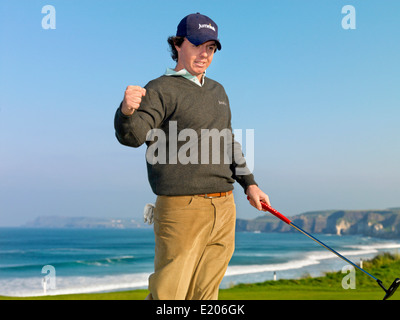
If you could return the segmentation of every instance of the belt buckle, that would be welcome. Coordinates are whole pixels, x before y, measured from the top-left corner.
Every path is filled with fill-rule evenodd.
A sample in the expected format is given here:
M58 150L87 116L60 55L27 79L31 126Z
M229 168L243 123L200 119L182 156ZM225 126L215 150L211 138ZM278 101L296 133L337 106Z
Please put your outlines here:
M204 198L209 199L218 198L216 196L212 197L211 195L211 197L209 196L207 195L209 194L205 194Z

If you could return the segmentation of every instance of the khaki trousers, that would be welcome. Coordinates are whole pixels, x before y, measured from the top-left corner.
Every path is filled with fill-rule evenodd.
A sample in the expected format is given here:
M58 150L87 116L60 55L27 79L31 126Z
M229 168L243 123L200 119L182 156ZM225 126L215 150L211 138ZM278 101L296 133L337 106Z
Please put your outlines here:
M155 271L149 278L149 290L153 299L160 300L217 300L219 287L234 251L236 211L234 201L233 194L222 197L210 199L198 196L158 196L155 207L154 216L155 250Z

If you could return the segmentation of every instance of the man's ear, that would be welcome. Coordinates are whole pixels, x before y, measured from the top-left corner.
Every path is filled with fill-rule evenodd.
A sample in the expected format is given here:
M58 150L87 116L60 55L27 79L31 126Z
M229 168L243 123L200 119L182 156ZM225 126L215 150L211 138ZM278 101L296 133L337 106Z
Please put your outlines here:
M176 44L174 44L174 46L178 53L179 52L181 51L181 47ZM181 45L182 45L182 44L181 43Z

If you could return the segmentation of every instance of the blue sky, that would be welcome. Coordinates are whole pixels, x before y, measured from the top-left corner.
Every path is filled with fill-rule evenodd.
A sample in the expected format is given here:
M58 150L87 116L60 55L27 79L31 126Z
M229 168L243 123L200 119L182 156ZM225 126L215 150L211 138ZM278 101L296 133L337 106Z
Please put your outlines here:
M144 85L164 72L166 67L175 67L168 53L167 37L174 34L179 21L189 13L200 12L211 17L219 26L222 51L217 53L207 75L223 84L230 98L234 129L255 129L255 177L261 188L268 194L274 207L288 216L307 211L330 209L374 209L400 206L400 61L400 2L387 0L275 1L134 1L55 1L18 0L0 2L0 226L17 226L40 215L141 218L144 205L155 200L148 183L145 165L145 146L135 149L121 146L114 137L113 118L127 85ZM234 184L239 218L253 218L260 214L247 204L240 185ZM356 11L356 30L342 29L342 7L346 5L353 5ZM42 29L42 6L53 5L56 10L56 29Z

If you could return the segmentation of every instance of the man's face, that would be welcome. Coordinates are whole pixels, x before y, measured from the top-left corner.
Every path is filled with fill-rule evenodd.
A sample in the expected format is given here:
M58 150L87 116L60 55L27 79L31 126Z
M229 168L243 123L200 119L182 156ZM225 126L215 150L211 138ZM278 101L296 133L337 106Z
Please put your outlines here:
M202 75L212 62L213 56L215 51L217 47L214 41L209 41L202 44L198 46L196 46L191 43L185 38L184 42L182 43L181 47L176 47L178 54L178 62L176 68L176 72L184 68L190 73L195 76L201 79Z

